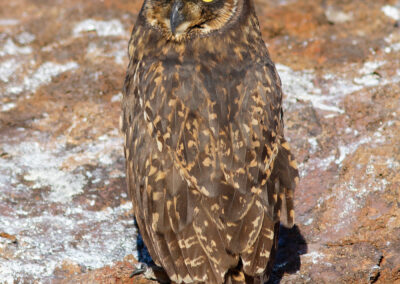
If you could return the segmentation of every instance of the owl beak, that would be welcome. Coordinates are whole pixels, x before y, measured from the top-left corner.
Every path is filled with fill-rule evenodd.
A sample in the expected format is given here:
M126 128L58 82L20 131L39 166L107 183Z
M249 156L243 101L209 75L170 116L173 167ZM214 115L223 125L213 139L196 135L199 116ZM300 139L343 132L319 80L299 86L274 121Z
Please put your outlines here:
M176 35L177 28L184 22L185 18L182 13L183 8L184 4L182 0L175 0L171 10L170 18L170 22L171 30L174 35Z

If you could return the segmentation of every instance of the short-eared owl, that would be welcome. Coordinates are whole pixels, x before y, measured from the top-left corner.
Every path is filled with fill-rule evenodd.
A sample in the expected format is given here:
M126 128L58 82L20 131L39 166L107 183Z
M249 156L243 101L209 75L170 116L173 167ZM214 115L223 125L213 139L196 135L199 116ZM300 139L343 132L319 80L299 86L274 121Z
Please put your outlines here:
M122 107L121 127L125 135L125 151L128 188L140 231L151 256L156 264L163 268L171 281L177 283L263 283L270 275L276 249L280 222L286 226L292 226L294 221L293 194L298 175L296 164L283 133L281 82L261 35L252 0L145 0L129 43L129 66L127 70Z

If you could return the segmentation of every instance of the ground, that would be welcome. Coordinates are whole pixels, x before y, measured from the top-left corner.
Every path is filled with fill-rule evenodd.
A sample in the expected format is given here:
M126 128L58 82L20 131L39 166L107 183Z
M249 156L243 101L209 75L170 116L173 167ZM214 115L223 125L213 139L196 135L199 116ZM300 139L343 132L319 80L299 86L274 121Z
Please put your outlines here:
M138 0L111 0L97 1L53 0L0 0L0 131L0 283L16 283L49 282L148 283L144 280L128 279L137 259L137 231L134 225L131 205L125 189L122 138L118 130L122 84L127 63L127 41L141 4ZM284 86L286 135L299 162L301 178L295 197L296 225L292 230L282 230L278 260L270 283L400 283L400 0L366 0L342 1L326 0L255 0L264 38L278 69Z

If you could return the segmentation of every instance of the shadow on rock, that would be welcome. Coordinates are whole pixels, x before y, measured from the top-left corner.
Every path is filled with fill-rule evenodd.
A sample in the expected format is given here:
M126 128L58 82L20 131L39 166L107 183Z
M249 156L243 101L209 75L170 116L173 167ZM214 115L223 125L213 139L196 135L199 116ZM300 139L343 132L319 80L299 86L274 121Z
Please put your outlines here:
M139 230L136 219L135 217L134 222L138 232L136 242L138 254L138 260L139 262L147 264L149 266L154 266L155 264L152 259L150 255L139 231Z
M278 246L278 250L272 274L269 280L266 284L276 284L280 283L282 278L285 273L293 274L300 270L301 264L300 255L307 253L307 244L299 229L297 225L294 225L294 227L290 229L281 226L280 229L279 241Z

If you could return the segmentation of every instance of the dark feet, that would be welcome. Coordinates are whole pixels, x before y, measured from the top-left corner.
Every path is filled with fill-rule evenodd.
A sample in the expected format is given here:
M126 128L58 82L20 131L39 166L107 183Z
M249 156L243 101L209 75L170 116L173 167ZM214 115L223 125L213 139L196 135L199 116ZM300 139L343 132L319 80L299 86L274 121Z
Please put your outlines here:
M143 263L139 263L136 268L132 273L130 277L132 278L136 276L142 275L145 278L149 280L158 281L158 282L163 284L167 284L171 283L168 276L164 270L163 268L156 266L148 266L147 264Z

